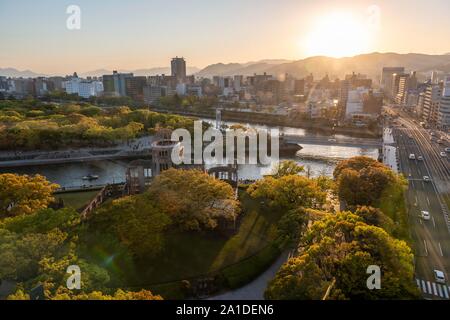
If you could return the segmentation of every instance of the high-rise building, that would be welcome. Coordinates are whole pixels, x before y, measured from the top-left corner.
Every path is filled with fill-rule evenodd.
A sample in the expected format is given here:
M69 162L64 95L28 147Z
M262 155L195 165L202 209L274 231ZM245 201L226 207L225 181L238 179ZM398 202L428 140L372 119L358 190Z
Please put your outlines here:
M409 81L410 77L409 74L394 74L393 77L394 77L393 82L394 87L393 90L396 90L395 98L395 102L400 105L405 103L407 97L407 93L409 88Z
M434 84L438 84L438 72L436 71L432 71L431 76L431 83Z
M437 124L439 128L446 130L450 128L450 75L449 75L444 78L442 93L439 104L437 115Z
M423 111L424 107L425 93L423 92L421 92L418 97L418 99L416 108L416 112L418 116L418 117L423 118Z
M104 75L103 78L103 83L105 95L123 97L127 95L126 90L126 79L129 78L133 77L133 73L118 73L117 71L113 71L113 75Z
M431 124L436 124L439 104L440 99L442 91L442 88L440 84L431 84L428 85L424 94L422 117L423 119Z
M144 91L143 93L144 88L147 84L147 77L143 76L137 76L135 77L130 77L125 79L126 91L126 95L137 101L144 101Z
M184 59L185 58L182 58L176 57L172 59L171 64L171 75L177 78L178 83L183 82L185 81L186 77L186 63Z
M393 75L396 74L403 74L405 70L404 67L384 67L382 70L380 85L383 90L388 97L392 97L392 87Z
M148 85L143 88L144 97L144 101L147 103L151 104L158 103L161 97L167 96L168 94L168 89L166 86L154 85Z

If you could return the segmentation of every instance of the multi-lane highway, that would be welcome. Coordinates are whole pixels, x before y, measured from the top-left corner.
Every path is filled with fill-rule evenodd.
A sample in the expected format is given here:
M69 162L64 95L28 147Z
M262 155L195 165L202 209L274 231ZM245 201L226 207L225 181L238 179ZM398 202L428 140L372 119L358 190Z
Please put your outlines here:
M400 165L400 169L409 180L409 186L407 197L411 235L414 241L416 276L416 281L425 298L438 299L450 299L450 227L443 196L446 187L450 180L448 160L440 156L436 146L432 144L424 131L410 119L403 115L397 121L398 125L394 127L393 133L397 144ZM446 277L446 284L440 283L435 279L434 270L443 271ZM421 217L422 210L430 213L430 219L426 220ZM411 154L415 155L415 160L408 159ZM430 177L431 181L424 181L424 176ZM419 156L423 157L423 160L418 160Z

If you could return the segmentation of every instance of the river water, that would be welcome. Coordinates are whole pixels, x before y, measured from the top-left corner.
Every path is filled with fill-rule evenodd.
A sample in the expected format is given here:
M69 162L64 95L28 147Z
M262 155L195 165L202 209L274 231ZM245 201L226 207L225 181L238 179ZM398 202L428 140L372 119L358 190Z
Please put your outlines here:
M22 167L18 168L0 168L0 173L39 174L46 176L49 181L59 184L62 187L68 188L86 186L103 185L109 183L118 183L124 181L127 161L117 161L98 161L78 163ZM296 154L298 155L291 157L281 157L281 160L293 160L309 169L311 176L325 175L331 176L338 161L360 155L365 155L376 159L378 156L378 149L367 149L351 147L308 145L303 145L303 149ZM268 166L252 165L240 165L238 169L238 175L240 179L248 179L252 180L261 178L263 175L271 173L276 164L275 162ZM282 133L300 135L308 135L312 134L302 129L287 127L275 127ZM89 174L98 175L99 179L89 182L81 178ZM267 129L276 128L260 125L241 124L249 127L259 129ZM225 125L236 124L235 122L229 123L224 122ZM212 120L204 119L204 121L213 122Z

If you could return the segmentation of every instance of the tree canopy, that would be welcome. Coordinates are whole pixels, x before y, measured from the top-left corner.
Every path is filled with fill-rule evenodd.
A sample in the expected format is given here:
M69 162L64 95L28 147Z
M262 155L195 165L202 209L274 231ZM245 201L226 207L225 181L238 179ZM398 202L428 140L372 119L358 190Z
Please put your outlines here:
M418 298L419 294L417 288L411 280L414 274L413 257L411 250L405 242L393 238L381 228L365 224L361 218L351 212L342 212L335 215L328 214L325 218L315 222L305 235L298 256L290 259L287 263L283 265L269 285L265 293L266 299L322 299L327 289L331 287L329 299L399 299ZM368 290L366 283L368 277L367 268L372 265L380 266L382 273L380 290Z
M235 194L232 188L228 183L214 178L205 173L198 170L177 170L173 168L165 171L154 180L145 196L152 200L157 206L171 218L173 224L184 230L208 230L215 229L221 220L228 221L234 221L239 213L239 201L235 199Z
M394 173L391 169L373 159L368 157L361 156L345 160L339 163L335 169L333 174L336 182L338 195L343 200L350 206L362 205L373 205L379 200L384 190L389 186L396 183L401 184L401 178Z
M45 208L54 200L53 193L59 186L51 183L44 177L39 175L32 176L12 174L7 173L5 174L0 174L0 219L13 216L30 214L40 209Z
M318 180L310 179L309 178L297 175L286 175L279 178L270 177L265 177L253 184L247 190L252 197L264 199L263 201L268 201L269 205L284 209L287 211L301 207L310 208L320 208L325 203L326 197L326 193L318 182Z

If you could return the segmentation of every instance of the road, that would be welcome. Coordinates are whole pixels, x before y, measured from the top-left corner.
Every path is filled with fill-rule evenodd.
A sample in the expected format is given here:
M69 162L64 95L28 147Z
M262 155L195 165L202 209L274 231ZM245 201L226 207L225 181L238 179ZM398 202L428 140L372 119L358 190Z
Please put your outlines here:
M440 157L438 147L430 141L423 129L403 114L398 120L399 125L394 128L393 133L397 143L400 166L400 170L408 177L409 183L407 198L412 237L414 241L416 277L416 282L426 299L449 299L450 293L450 233L448 220L442 194L450 180L448 160ZM447 281L445 285L436 282L433 272L437 268L445 273ZM429 211L431 220L425 221L420 217L421 211ZM408 159L410 154L415 154L416 158L423 155L424 161ZM426 183L422 177L429 176L432 180Z

